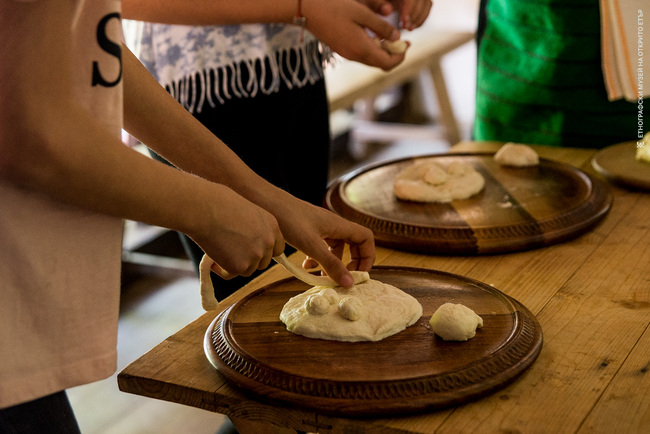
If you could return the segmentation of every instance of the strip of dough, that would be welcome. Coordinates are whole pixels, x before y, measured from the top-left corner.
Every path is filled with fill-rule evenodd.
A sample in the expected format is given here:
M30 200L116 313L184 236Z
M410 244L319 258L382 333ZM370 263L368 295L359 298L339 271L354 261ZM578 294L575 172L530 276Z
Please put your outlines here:
M212 265L216 262L209 257L205 253L200 263L199 269L201 302L203 309L207 311L216 310L218 306L218 301L214 294L214 289L210 274Z

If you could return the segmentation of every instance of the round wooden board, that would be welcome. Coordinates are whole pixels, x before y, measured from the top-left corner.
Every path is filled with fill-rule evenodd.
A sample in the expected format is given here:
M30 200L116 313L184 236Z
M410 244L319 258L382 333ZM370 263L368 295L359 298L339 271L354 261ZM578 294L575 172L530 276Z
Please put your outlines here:
M400 267L377 267L371 271L371 278L392 284L417 298L423 307L423 315L418 322L399 333L378 342L342 342L307 338L288 332L279 318L279 313L288 299L307 290L309 286L293 278L280 281L260 289L241 300L217 316L205 333L204 350L209 360L224 376L242 388L265 400L309 408L325 414L348 416L390 415L406 414L463 403L491 393L512 381L534 363L542 347L542 331L535 317L520 303L486 284L460 276L431 270ZM484 320L484 326L467 342L447 342L437 337L430 329L429 320L437 308L445 302L461 303L476 311Z
M493 154L438 154L403 159L372 165L349 174L332 183L327 192L324 201L325 207L352 221L359 223L373 230L377 244L402 250L443 254L475 254L498 253L530 249L558 243L588 231L606 215L612 203L612 196L608 186L603 182L569 165L540 158L539 166L524 168L504 167L493 161ZM474 197L449 203L418 203L398 200L393 193L393 179L405 167L426 159L432 159L444 165L456 160L470 164L485 177L486 187Z
M602 149L592 157L592 165L596 171L612 182L624 186L644 190L650 190L650 163L639 161L635 159L637 142L625 142Z

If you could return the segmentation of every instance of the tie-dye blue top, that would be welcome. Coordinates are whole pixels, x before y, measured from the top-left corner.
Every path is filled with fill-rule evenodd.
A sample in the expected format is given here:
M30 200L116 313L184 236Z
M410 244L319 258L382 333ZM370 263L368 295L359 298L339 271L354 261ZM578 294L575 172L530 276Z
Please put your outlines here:
M232 98L254 97L260 92L267 94L278 92L282 80L290 88L303 86L307 83L312 83L323 78L323 68L320 43L313 35L306 31L301 39L301 28L295 25L277 24L254 24L219 26L188 26L147 23L125 20L124 26L126 43L154 76L189 112L200 112L204 104L216 105Z

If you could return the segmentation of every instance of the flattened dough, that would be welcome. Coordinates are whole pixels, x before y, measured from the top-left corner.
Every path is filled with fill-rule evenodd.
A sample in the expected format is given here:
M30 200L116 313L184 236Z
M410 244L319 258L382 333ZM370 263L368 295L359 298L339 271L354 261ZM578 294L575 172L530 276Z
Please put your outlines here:
M394 179L394 193L399 199L418 202L435 202L444 203L468 198L478 193L484 188L485 182L483 176L470 165L459 162L453 162L445 167L440 164L434 159L424 159L404 169Z
M539 165L539 157L535 150L526 145L509 142L505 144L498 150L494 156L495 161L502 165L517 167L527 167Z
M378 341L397 333L416 322L422 316L422 306L414 297L391 285L372 279L364 283L358 284L351 288L317 286L289 299L281 311L280 318L290 332L311 338L351 342L366 341ZM308 307L313 298L329 300L329 310L326 314L321 313L314 315L309 313Z

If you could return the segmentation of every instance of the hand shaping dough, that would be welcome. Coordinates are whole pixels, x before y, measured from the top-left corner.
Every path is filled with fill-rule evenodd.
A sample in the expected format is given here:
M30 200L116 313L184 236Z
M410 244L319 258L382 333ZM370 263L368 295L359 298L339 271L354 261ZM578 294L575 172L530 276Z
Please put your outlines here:
M213 285L210 275L211 269L215 262L204 253L199 267L200 281L200 290L202 307L207 311L216 309L218 305L217 299L215 298ZM295 276L299 279L313 285L334 285L335 283L332 279L326 276L316 276L308 273L288 260L284 254L274 257L275 261L279 263ZM369 276L368 272L362 271L350 271L355 283L356 284L369 280ZM228 274L226 270L221 269L220 276L225 278ZM332 289L334 296L338 298L338 294ZM326 297L331 297L332 293L330 292Z
M442 203L469 198L482 190L485 184L484 177L470 165L459 162L452 162L446 168L433 159L427 159L418 162L404 169L394 179L394 193L399 199L418 202L438 202Z
M483 327L483 320L471 309L461 304L445 303L438 308L431 318L429 322L434 333L439 336L444 340L451 341L466 341L474 337L476 333L476 329Z
M506 143L498 150L494 156L494 160L502 165L518 167L527 167L539 165L539 156L532 148L526 145L513 143Z
M375 43L391 54L401 54L405 52L408 47L408 43L404 40L399 39L395 41L383 40L378 39L380 38L374 38Z
M392 54L401 54L405 52L408 46L407 42L400 39L395 41L390 41L386 40L382 41L382 47L387 51Z
M353 342L362 341L378 341L401 331L416 322L422 316L422 306L414 297L391 285L372 279L366 282L358 284L351 288L316 286L288 300L281 312L280 319L286 326L288 331L311 338ZM316 314L311 313L314 298L327 301L327 305L318 300L319 310ZM321 307L326 313L322 313Z

